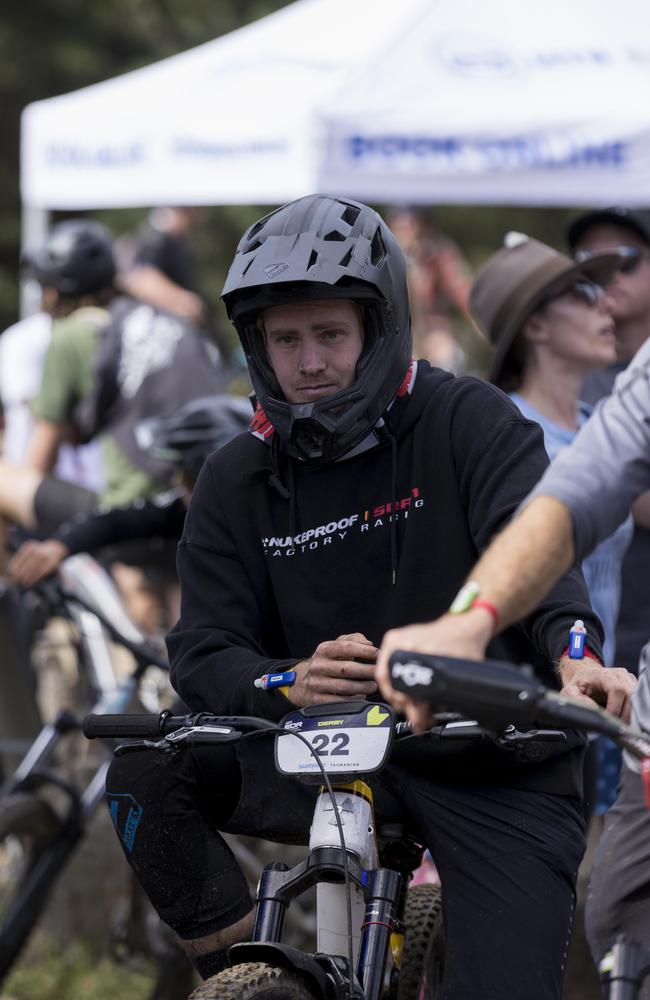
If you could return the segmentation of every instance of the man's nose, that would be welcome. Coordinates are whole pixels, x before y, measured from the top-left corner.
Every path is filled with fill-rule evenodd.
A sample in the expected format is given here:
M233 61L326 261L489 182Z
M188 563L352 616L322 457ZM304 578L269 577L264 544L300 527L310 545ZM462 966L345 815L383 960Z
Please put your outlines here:
M302 345L300 361L300 370L305 373L321 371L326 367L325 354L318 344L306 343Z

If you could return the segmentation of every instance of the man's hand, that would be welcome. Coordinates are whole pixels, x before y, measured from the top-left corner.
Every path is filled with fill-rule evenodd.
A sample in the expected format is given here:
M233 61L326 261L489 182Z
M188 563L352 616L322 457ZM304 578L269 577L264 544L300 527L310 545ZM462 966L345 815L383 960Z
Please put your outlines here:
M9 574L16 583L28 587L55 572L59 565L69 554L68 548L60 541L52 539L44 541L28 541L23 544L9 562Z
M627 723L630 718L630 698L637 682L633 674L624 668L605 668L592 658L586 657L577 661L566 656L560 660L558 667L562 684L562 694L589 704L597 704L605 708L612 714L621 718Z
M364 698L377 690L377 686L373 679L377 648L361 633L339 636L336 640L321 642L310 658L297 664L294 669L297 675L295 683L287 692L288 699L299 707L358 698Z
M478 607L460 615L445 614L434 622L391 630L385 634L378 654L375 678L384 699L394 706L396 710L405 714L417 732L426 731L434 723L431 705L420 702L415 702L406 695L394 690L390 682L388 663L390 655L397 650L403 650L480 660L484 660L486 647L492 635L494 623L490 614L486 609Z

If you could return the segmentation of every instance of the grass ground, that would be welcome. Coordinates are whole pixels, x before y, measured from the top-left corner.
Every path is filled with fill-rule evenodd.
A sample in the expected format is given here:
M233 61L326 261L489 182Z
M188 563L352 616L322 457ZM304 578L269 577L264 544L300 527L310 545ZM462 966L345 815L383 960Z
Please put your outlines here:
M152 987L153 977L150 971L144 967L134 970L119 965L107 959L94 960L90 953L81 946L76 945L62 953L51 950L45 951L36 958L18 964L1 989L0 1000L117 1000L146 1000Z

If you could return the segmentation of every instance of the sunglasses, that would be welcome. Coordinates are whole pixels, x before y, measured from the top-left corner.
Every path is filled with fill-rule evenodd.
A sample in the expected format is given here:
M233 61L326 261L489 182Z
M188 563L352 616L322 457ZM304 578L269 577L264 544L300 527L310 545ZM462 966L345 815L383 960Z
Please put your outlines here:
M581 301L590 307L594 307L598 305L599 300L604 293L602 287L594 282L586 281L581 281L573 284L568 290Z
M636 247L626 246L616 246L609 248L602 248L598 250L591 251L591 250L580 251L575 254L575 258L577 262L581 263L602 255L604 253L614 253L618 255L621 260L618 270L624 274L631 274L637 271L644 259L648 256L648 252Z
M578 281L547 297L540 302L535 311L542 311L552 302L565 295L572 294L583 303L590 307L596 307L604 291L602 287L594 282L586 281Z

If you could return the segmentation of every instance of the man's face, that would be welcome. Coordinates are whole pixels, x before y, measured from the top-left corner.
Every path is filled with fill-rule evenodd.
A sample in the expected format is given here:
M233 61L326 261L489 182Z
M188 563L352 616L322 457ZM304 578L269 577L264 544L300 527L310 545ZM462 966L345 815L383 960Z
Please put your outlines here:
M646 319L650 322L650 247L635 230L624 225L604 223L591 226L587 229L576 248L576 255L582 251L601 252L614 250L619 247L631 247L639 250L641 256L639 261L632 270L617 271L607 289L612 301L612 316L617 323L637 322Z
M275 306L265 310L261 317L269 361L285 397L289 403L308 403L333 394L352 385L356 376L356 366L362 350L364 337L361 309L352 300L318 300L311 302Z

